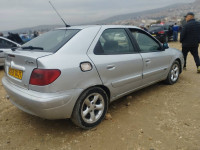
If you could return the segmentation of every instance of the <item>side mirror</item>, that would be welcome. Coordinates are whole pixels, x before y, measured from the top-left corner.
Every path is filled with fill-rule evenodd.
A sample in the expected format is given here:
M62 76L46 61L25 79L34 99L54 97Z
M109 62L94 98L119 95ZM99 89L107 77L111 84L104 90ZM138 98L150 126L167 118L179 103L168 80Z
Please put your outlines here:
M4 51L0 50L0 54L1 53Z
M163 50L170 48L169 47L168 43L163 43Z

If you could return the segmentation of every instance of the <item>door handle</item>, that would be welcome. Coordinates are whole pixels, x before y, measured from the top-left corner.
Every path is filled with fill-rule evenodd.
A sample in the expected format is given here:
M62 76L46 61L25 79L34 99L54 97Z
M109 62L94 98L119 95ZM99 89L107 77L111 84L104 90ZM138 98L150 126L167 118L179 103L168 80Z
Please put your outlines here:
M116 68L115 67L114 65L108 65L107 68L108 70L112 70Z
M146 59L145 62L147 63L151 63L151 60L150 59Z

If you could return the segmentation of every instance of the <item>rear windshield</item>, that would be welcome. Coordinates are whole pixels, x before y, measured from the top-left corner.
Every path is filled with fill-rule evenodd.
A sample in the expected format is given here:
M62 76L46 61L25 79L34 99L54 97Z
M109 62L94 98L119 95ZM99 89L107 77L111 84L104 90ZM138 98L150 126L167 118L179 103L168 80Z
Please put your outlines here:
M154 31L163 30L163 26L150 26L149 31Z
M56 30L55 30L47 32L35 38L28 42L23 45L22 46L22 50L40 51L55 52L58 50L66 43L76 34L81 30L73 29L68 29L66 30L62 29L58 30L60 29ZM29 49L28 47L33 47ZM37 49L40 48L42 49Z

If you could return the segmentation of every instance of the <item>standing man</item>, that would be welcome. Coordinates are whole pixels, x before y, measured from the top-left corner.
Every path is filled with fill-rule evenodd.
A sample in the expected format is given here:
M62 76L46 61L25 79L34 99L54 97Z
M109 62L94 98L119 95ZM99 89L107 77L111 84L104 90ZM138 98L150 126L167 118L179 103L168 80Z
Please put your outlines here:
M172 28L173 30L173 41L177 41L178 37L179 26L178 26L176 22Z
M186 61L188 53L189 52L193 55L197 68L197 72L200 73L200 61L198 53L198 49L200 41L200 23L195 20L194 17L194 13L190 12L188 12L186 16L186 22L187 22L183 27L180 37L180 41L182 44L182 51L184 56L185 64L184 63L184 68L186 68Z

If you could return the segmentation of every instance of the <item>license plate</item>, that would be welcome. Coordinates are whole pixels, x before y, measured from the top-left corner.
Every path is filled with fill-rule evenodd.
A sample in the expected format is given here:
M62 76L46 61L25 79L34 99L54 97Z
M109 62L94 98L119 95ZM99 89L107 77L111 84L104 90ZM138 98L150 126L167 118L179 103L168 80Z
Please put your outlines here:
M9 75L21 80L23 75L23 71L15 69L9 67Z
M156 36L156 34L152 34L152 36Z

